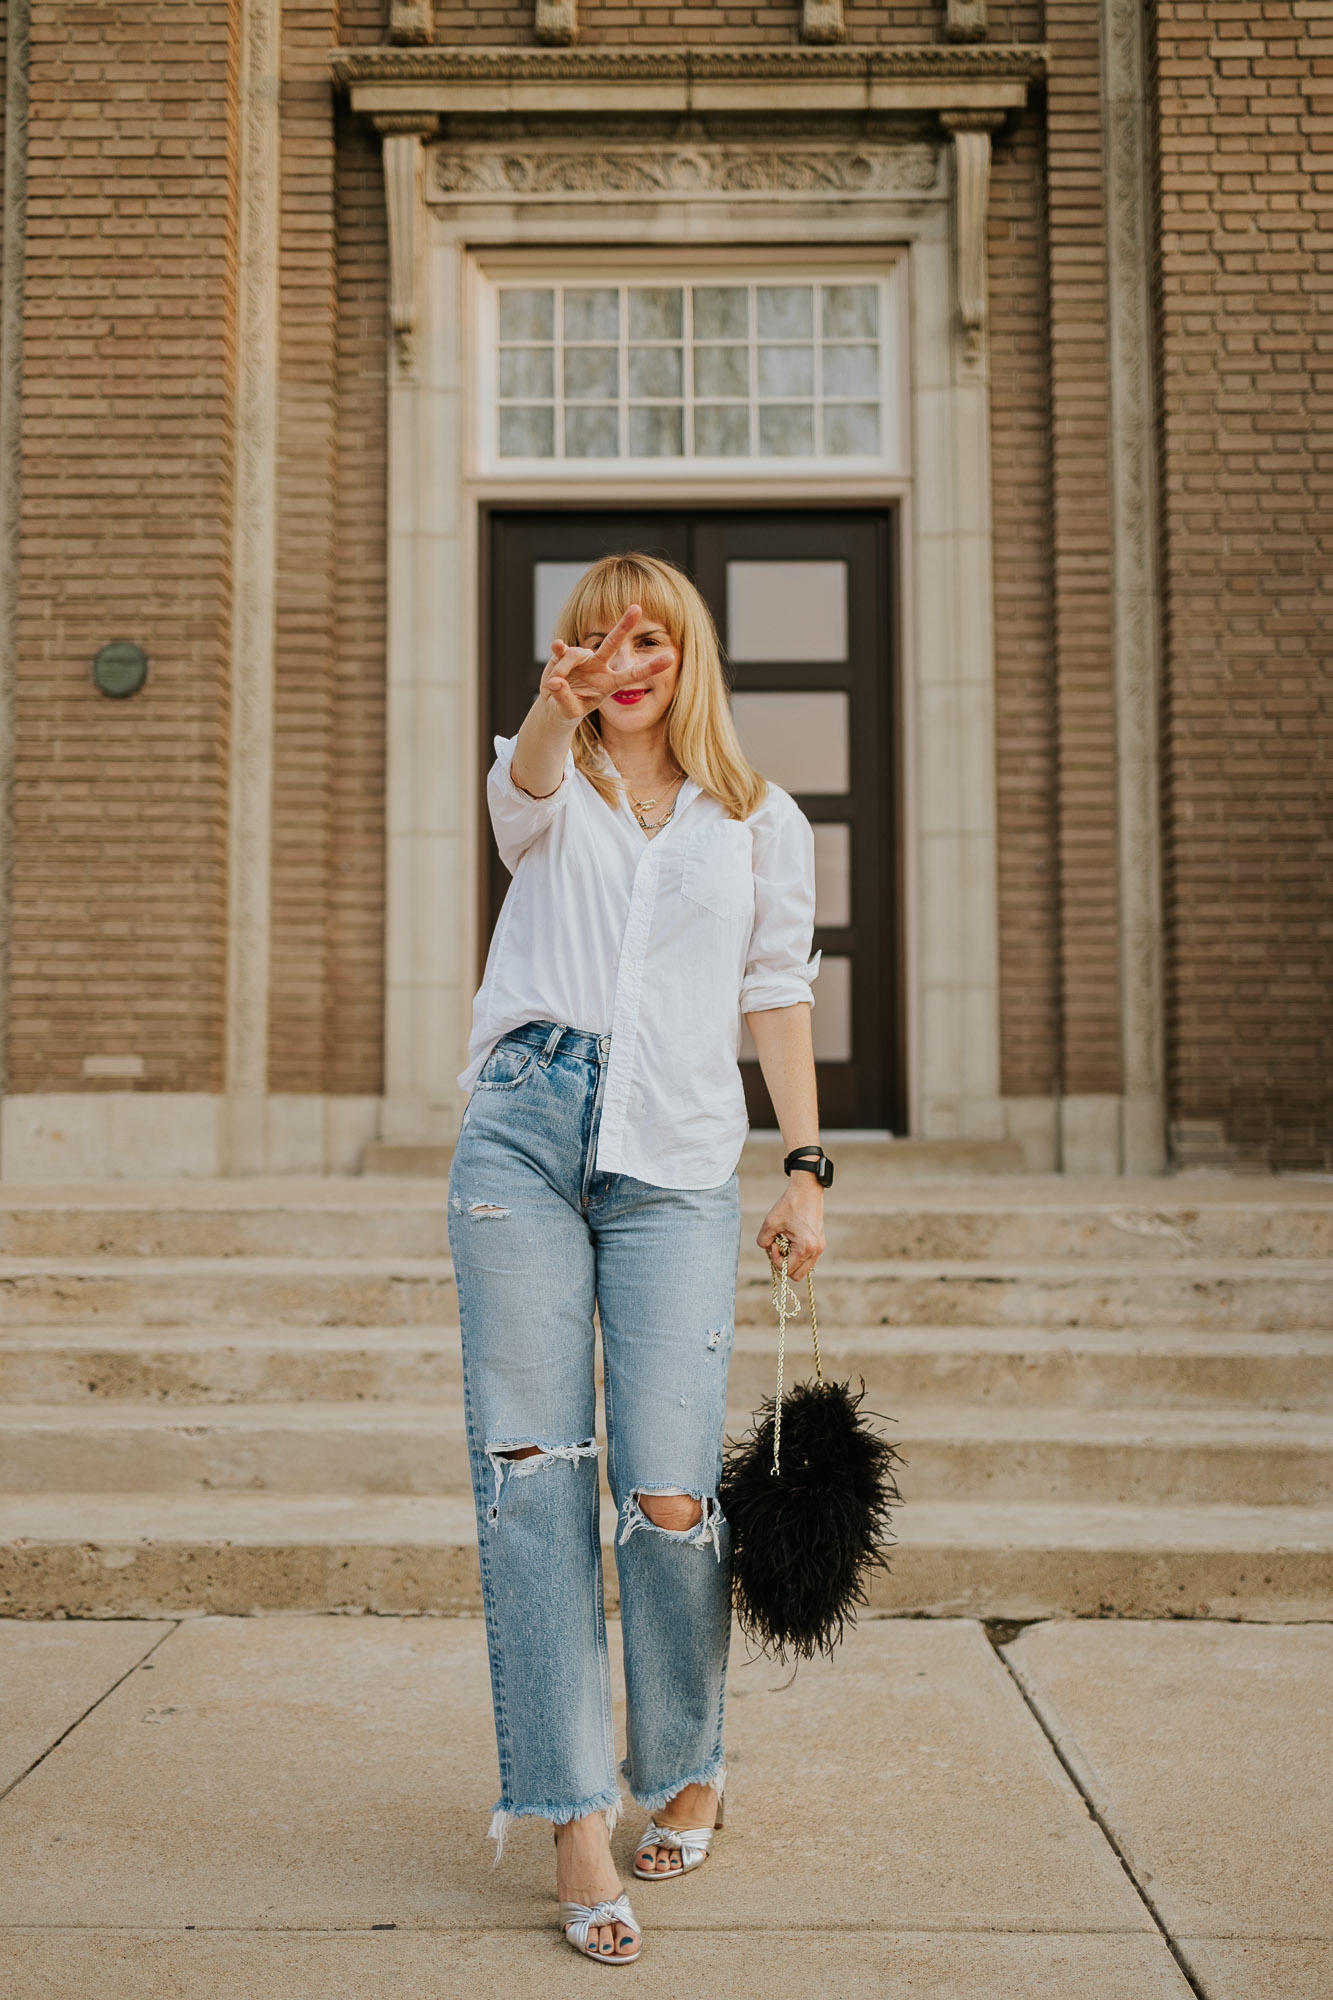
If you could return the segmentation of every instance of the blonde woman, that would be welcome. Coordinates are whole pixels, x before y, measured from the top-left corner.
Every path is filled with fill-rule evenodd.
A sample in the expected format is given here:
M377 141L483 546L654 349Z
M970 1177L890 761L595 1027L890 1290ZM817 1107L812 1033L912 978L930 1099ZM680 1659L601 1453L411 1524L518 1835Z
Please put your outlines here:
M788 1149L788 1179L757 1236L766 1251L785 1235L795 1278L822 1254L824 1184L810 1028L814 840L794 802L748 766L731 723L714 625L692 582L666 562L631 554L594 564L568 598L534 704L513 740L498 739L487 791L499 851L512 876L477 999L465 1088L472 1091L451 1170L449 1216L462 1326L466 1409L502 1788L491 1827L499 1855L514 1816L553 1821L561 1923L568 1942L602 1964L629 1964L641 1953L641 1931L614 1865L608 1836L620 1813L602 1589L594 1371L594 1306L602 1331L609 1484L614 1501L628 1713L625 1778L651 1818L634 1856L639 1881L678 1881L708 1854L724 1783L723 1706L729 1632L728 1530L717 1501L739 1242L737 1165L747 1125L736 1051L745 1014Z

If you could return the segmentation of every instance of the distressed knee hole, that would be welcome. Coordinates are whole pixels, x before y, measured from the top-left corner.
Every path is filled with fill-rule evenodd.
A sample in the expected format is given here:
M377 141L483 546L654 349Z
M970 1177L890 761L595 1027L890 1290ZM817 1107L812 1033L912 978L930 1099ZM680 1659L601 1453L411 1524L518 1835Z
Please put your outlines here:
M703 1501L684 1493L674 1494L647 1493L636 1496L643 1512L654 1525L670 1532L684 1532L698 1524L703 1515Z
M723 1517L716 1497L673 1490L633 1490L623 1508L623 1526L618 1540L622 1547L638 1529L679 1539L685 1546L700 1547L711 1545L717 1558L721 1559L720 1530Z
M489 1520L498 1522L502 1495L507 1481L533 1475L556 1463L597 1457L599 1448L594 1438L571 1444L552 1442L531 1443L491 1442L484 1447L490 1460L495 1480L494 1498L489 1511Z
M465 1204L460 1196L456 1195L452 1197L452 1205L456 1213L478 1220L495 1219L507 1219L511 1213L509 1209L495 1203L479 1201Z

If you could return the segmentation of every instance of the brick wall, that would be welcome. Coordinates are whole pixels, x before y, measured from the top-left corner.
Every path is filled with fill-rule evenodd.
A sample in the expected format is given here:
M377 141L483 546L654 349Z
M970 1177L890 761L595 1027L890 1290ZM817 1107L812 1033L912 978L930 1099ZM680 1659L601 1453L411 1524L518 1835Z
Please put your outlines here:
M1160 384L1164 495L1162 561L1166 609L1164 744L1171 1104L1175 1117L1218 1120L1242 1152L1283 1165L1333 1165L1333 471L1329 439L1333 357L1333 21L1323 0L1160 1L1154 16L1158 124Z
M1047 101L1049 289L1055 660L1061 982L1061 1086L1065 1095L1118 1093L1121 1087L1119 1005L1114 678L1111 645L1108 364L1104 169L1101 144L1099 0L1050 0L1045 33L1051 51Z
M384 646L387 258L380 142L335 104L326 58L336 40L379 40L384 12L379 4L346 7L340 24L331 5L285 2L282 15L280 310L274 818L269 1081L274 1092L375 1093L380 1089L382 1062L384 842Z
M653 4L653 0L624 4L619 0L579 0L579 40L582 47L609 44L666 45L787 46L800 42L801 7L797 4L717 5L711 0L675 0L675 4ZM944 0L887 0L887 4L866 4L866 0L845 0L847 39L856 44L921 43L943 39ZM442 44L529 45L534 41L534 5L470 5L467 0L435 0L436 40ZM990 0L989 39L1038 41L1041 33L1041 7L1036 0Z
M334 9L328 4L302 5L284 0L281 16L279 311L274 759L269 1084L277 1092L319 1092L325 1088L334 702L335 495L337 475L337 286L334 109L326 54L335 40Z
M7 0L0 0L0 214L3 210L5 179L5 149L8 33L8 9ZM3 241L0 239L0 291L4 282Z
M91 1089L81 1070L87 1054L141 1054L149 1089L216 1090L221 1084L224 1001L235 95L235 47L226 0L152 0L109 6L34 0L32 34L23 475L12 898L10 1089ZM126 702L103 698L90 680L94 651L111 638L137 639L151 657L147 688Z
M326 1087L331 1092L376 1094L382 1089L385 857L385 636L387 241L379 142L343 114L338 126L338 478L336 534L334 759Z
M1052 575L1044 131L1031 113L1013 135L996 139L988 216L1000 971L1001 1087L1005 1095L1052 1095L1060 1086L1056 750L1052 631Z

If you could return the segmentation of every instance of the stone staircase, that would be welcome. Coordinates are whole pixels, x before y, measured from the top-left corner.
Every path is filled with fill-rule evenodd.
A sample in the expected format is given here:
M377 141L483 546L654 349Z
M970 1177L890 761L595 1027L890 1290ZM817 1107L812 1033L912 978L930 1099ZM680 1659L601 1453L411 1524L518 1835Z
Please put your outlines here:
M1333 1616L1333 1184L1220 1178L1094 1184L1060 1179L904 1180L891 1147L843 1147L819 1294L824 1351L836 1372L862 1378L907 1461L893 1570L875 1586L876 1609L1019 1619L1055 1613L1301 1619ZM273 1609L473 1611L480 1601L463 1437L456 1308L440 1182L361 1180L0 1189L0 1609L11 1615L125 1616ZM776 1345L763 1259L744 1251L732 1380L733 1433L771 1387ZM762 1140L744 1163L748 1246L774 1182ZM799 1369L807 1354L802 1321L790 1334Z

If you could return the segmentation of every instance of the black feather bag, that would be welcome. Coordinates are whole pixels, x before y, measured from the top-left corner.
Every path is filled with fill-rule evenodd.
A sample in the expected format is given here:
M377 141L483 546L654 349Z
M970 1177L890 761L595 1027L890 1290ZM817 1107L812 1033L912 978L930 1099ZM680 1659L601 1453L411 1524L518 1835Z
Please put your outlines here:
M783 1261L772 1277L780 1330L777 1390L759 1411L749 1436L727 1448L719 1500L731 1530L733 1605L746 1636L780 1660L831 1653L867 1598L873 1570L886 1567L891 1511L900 1498L893 1471L899 1455L862 1412L864 1382L858 1395L848 1383L826 1382L822 1375L812 1273L809 1294L816 1377L783 1395L786 1319L801 1308L787 1278L786 1239L778 1238Z

